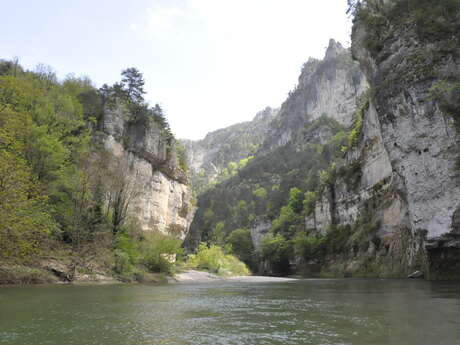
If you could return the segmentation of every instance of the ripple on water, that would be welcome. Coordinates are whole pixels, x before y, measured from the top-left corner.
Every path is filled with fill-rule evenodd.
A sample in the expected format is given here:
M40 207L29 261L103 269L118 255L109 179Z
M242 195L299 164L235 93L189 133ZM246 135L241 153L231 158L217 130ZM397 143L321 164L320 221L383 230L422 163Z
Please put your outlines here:
M90 345L223 344L259 344L365 345L374 344L397 345L406 344L429 345L460 345L460 290L458 285L447 286L422 282L416 284L398 281L347 281L303 281L284 283L256 283L230 282L207 284L180 284L172 286L123 285L99 287L80 287L74 286L56 287L0 289L0 344L17 345L41 345L45 344Z

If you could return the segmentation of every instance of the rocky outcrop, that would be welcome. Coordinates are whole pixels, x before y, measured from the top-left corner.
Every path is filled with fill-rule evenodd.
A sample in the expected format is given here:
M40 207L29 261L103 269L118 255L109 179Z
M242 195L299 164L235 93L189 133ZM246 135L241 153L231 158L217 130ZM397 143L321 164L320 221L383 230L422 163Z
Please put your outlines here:
M208 169L218 175L216 160L222 150L222 146L228 144L230 138L239 145L243 138L251 138L255 135L260 150L253 151L255 158L235 175L201 194L198 200L198 210L192 223L190 232L185 242L188 249L193 250L200 241L210 240L217 224L222 221L225 225L225 233L237 228L251 228L256 247L259 240L259 228L267 232L270 227L270 221L277 217L284 201L288 196L289 190L305 181L312 185L316 183L319 168L328 164L337 151L337 147L330 143L331 138L340 133L344 137L346 127L350 125L357 106L356 99L363 93L367 86L366 80L357 63L352 60L350 51L337 42L331 39L324 60L311 59L304 64L298 84L282 105L276 116L270 115L274 110L267 109L256 117L252 122L210 133L204 141L211 147L200 151L193 147L189 150L193 167L193 161L199 163L194 169L206 167L206 159L212 162ZM245 126L244 136L227 135L234 132L240 126ZM262 228L259 223L254 224L253 219L268 219ZM236 148L232 154L250 153ZM264 196L260 199L256 194L256 190L262 190ZM326 152L322 153L323 146L327 146ZM222 145L220 138L225 138ZM214 147L214 152L209 149Z
M352 60L350 50L343 48L341 44L331 38L324 60L310 58L304 65L298 80L298 84L281 107L279 115L271 125L263 146L266 152L289 142L302 143L306 141L302 131L307 123L324 115L334 119L346 127L352 124L352 116L356 107L356 99L367 87L366 80L357 63Z
M250 230L251 238L254 248L256 252L260 252L262 248L262 242L264 238L268 235L269 235L269 231L271 227L271 222L268 220L262 219L258 219L254 224Z
M453 273L458 267L458 217L460 205L460 184L457 172L458 149L460 138L456 118L460 103L455 95L456 89L447 87L437 94L440 84L459 80L460 72L458 39L453 36L439 36L436 40L422 36L418 27L411 24L415 15L409 12L397 13L392 4L380 1L368 1L358 14L353 31L353 55L359 62L371 87L368 104L364 112L362 131L358 144L347 153L347 163L338 171L350 177L353 170L356 178L350 180L339 175L334 183L327 188L326 194L333 194L335 198L323 198L318 201L313 213L305 221L321 232L329 225L341 228L348 226L351 230L352 243L356 244L354 252L345 254L341 264L331 258L328 269L333 270L339 267L342 272L369 273L384 276L405 276L417 269L428 272L430 278L458 277ZM385 33L385 37L375 35L376 31Z
M338 276L362 276L405 277L418 270L426 277L444 279L458 277L460 218L460 94L460 47L458 15L460 8L454 13L445 10L441 2L423 2L416 6L403 1L369 0L358 2L353 31L351 52L332 39L323 61L311 59L303 66L298 85L283 104L278 115L271 123L263 144L254 161L232 181L214 194L210 193L201 201L208 211L208 217L197 218L195 232L206 228L207 239L216 223L233 212L218 212L225 207L217 198L225 193L232 197L233 204L243 199L259 219L257 200L246 195L262 185L268 192L268 198L281 196L268 189L273 185L278 188L295 176L304 178L299 184L314 195L314 202L305 208L305 228L297 231L307 233L317 247L316 258L307 252L305 262L296 264L314 267L324 274ZM350 128L346 152L325 170L323 161L319 171L312 168L311 160L320 158L311 149L321 152L333 133L342 132L344 127ZM330 117L342 127L337 131L326 128L320 120ZM320 172L321 184L313 183L311 171ZM279 213L279 208L272 207L268 216L273 220ZM300 168L289 160L294 153L302 164ZM277 166L278 161L284 162L282 167ZM310 173L302 175L301 168ZM250 228L252 224L237 225ZM195 233L195 240L203 237Z
M206 189L211 183L216 181L221 176L223 171L230 162L237 163L241 160L253 155L257 152L265 137L271 122L276 116L279 110L268 107L256 114L252 121L240 123L208 133L204 139L196 141L182 139L181 142L187 151L188 163L190 169L192 184L195 190L200 193Z
M98 139L109 153L109 165L113 167L116 172L116 176L112 176L113 180L119 179L129 187L130 199L128 213L129 218L136 223L145 231L157 230L161 232L174 235L184 239L194 212L191 206L191 191L185 172L179 167L175 139L161 128L153 119L147 118L136 121L131 120L130 115L123 105L119 104L105 109L101 125L101 133Z

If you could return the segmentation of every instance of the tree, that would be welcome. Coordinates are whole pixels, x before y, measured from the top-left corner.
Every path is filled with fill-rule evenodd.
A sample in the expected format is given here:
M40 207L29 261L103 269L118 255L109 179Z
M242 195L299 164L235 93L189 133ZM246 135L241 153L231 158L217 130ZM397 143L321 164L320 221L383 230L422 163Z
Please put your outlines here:
M176 254L180 254L183 252L181 248L181 240L177 239L177 238L159 233L152 233L143 235L143 239L139 244L141 256L139 261L152 272L160 272L171 273L173 268L173 263L176 257Z
M302 217L300 214L303 209L303 203L304 195L299 188L293 188L290 190L288 204L281 208L279 217L272 221L272 231L276 234L281 233L287 238L291 239L302 223Z
M289 258L292 251L290 244L282 235L279 234L272 237L265 237L262 241L262 255L264 259L270 264L273 273L281 275L285 275L289 273L290 269Z
M107 187L108 195L108 210L111 214L112 224L112 232L114 236L120 231L126 220L128 215L128 210L131 203L140 193L140 189L134 178L130 175L128 162L124 161L125 162L119 162L110 168L110 183Z
M36 67L34 73L35 71L35 76L40 80L46 89L47 90L51 90L52 87L57 84L57 78L56 73L51 66L40 63Z
M11 76L0 77L0 113L8 107L15 109L19 104L21 100L22 96L22 91L18 82L16 78Z
M359 0L347 0L347 6L348 4L347 10L347 14L354 16L357 10L361 4L361 1Z
M0 235L0 257L25 261L39 253L46 239L49 239L52 232L56 227L48 212L46 198L39 194L37 182L27 161L24 157L24 144L19 138L24 129L24 119L18 114L4 111L0 113Z
M252 192L253 195L256 199L256 205L255 210L257 214L261 214L265 212L266 211L267 201L268 194L266 189L262 187L259 187Z
M17 56L12 60L0 60L0 76L10 75L16 77L18 74L23 72L22 68L19 64L19 60Z
M252 194L256 197L260 199L266 199L267 197L267 192L265 188L261 187L255 189Z
M295 213L299 213L302 211L303 207L303 203L304 195L301 190L295 187L291 189L290 188L289 196L289 200L288 204L292 209Z
M164 129L167 135L172 137L172 132L170 128L170 126L167 120L163 110L161 106L157 103L155 106L150 109L150 112L155 122L160 125L161 128Z
M122 83L126 92L129 103L134 104L138 104L143 103L144 100L143 95L145 94L144 87L145 81L144 81L142 73L137 69L133 67L122 71Z
M236 229L229 234L225 240L226 244L231 246L232 252L235 255L241 260L246 263L249 267L254 268L254 256L253 258L254 247L252 242L250 230L246 229Z
M218 222L215 227L214 229L212 238L212 242L220 246L224 246L224 240L225 234L224 232L225 222Z

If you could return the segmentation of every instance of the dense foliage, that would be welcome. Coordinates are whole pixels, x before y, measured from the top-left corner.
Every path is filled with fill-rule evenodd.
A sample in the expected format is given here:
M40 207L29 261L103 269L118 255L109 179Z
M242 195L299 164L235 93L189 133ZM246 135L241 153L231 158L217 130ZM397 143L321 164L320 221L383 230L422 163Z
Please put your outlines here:
M424 44L437 43L445 40L447 44L443 46L443 51L438 53L444 54L458 46L459 40L458 33L460 29L460 0L444 0L440 1L424 0L393 0L385 2L374 0L349 0L349 12L353 15L355 20L364 25L366 29L366 36L364 40L364 44L374 57L385 58L379 54L383 51L384 46L397 38L396 31L405 33L414 32L418 41Z
M225 239L226 248L229 248L232 254L242 261L252 269L255 270L256 268L256 260L254 250L254 248L251 237L250 230L246 229L236 229L229 234Z
M257 156L249 162L232 177L224 181L199 197L198 210L192 226L201 229L201 240L222 245L231 244L234 253L254 270L258 270L258 264L262 260L270 261L272 272L279 274L288 274L289 260L294 257L293 240L304 228L304 217L310 210L317 197L316 192L324 182L320 179L328 170L332 162L341 158L343 154L343 147L347 145L349 140L348 135L342 126L326 115L306 124L303 133L307 137L312 139L300 147L290 143L264 155ZM261 253L254 254L249 229L260 220L268 220L272 223L271 232L273 237L264 241ZM322 141L324 137L329 138L324 142Z
M188 260L186 263L187 267L208 271L223 276L242 276L249 275L250 272L246 265L236 257L230 254L226 254L224 250L220 246L214 245L209 246L203 242L198 248L196 254L190 254Z
M341 150L342 146L346 144L347 136L339 124L333 120L324 116L306 126L305 131L306 135L323 131L329 135L329 141L323 145L319 142L311 142L300 148L289 144L279 148L266 155L259 156L253 159L233 177L217 185L211 190L201 196L198 204L199 208L195 218L196 226L203 230L203 240L209 239L217 223L223 222L226 233L238 228L248 228L257 218L264 217L275 219L289 197L292 188L297 188L304 193L309 190L315 190L319 183L319 171L327 168L332 160L342 155Z
M113 159L99 144L97 138L104 109L119 104L126 106L133 121L154 121L172 138L168 123L160 106L150 107L143 99L143 89L144 81L141 73L133 67L123 71L121 83L96 89L88 78L80 78L70 75L60 82L50 67L39 66L33 71L26 71L16 61L1 61L0 62L0 260L7 260L12 263L33 264L46 257L67 261L76 271L90 261L109 262L107 269L126 275L141 268L151 272L171 271L171 264L163 254L174 254L180 251L178 240L157 235L140 236L135 224L131 224L126 213L129 200L133 197L131 183L126 177L121 164L109 164ZM179 164L186 170L185 157L179 157Z
M167 273L173 273L175 267L176 255L183 253L180 247L181 243L179 239L159 233L150 233L135 235L126 230L117 234L115 245L115 271L123 280L143 280L146 272Z

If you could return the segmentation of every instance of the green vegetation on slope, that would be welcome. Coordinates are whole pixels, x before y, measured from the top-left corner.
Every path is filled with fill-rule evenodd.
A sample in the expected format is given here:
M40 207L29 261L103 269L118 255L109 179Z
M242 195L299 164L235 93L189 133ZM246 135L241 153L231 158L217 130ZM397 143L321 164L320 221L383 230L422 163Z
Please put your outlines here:
M425 44L430 43L438 43L443 40L454 41L458 42L458 33L460 29L460 23L458 16L460 9L460 0L444 0L440 1L424 0L392 0L384 4L380 1L372 0L348 0L349 6L349 10L353 15L355 20L363 23L368 30L366 30L365 46L371 53L375 55L379 54L382 50L386 40L393 39L395 31L400 31L405 28L415 28L418 40Z
M170 145L174 145L173 137L161 108L157 105L150 107L143 99L143 89L144 81L141 73L132 67L122 72L122 81L111 86L104 85L100 90L96 89L88 78L66 77L61 83L49 67L40 66L34 71L27 71L15 62L0 60L0 261L11 268L20 265L39 266L42 260L57 259L70 267L67 279L71 280L79 271L84 270L91 264L99 265L101 271L133 277L132 272L136 270L170 272L171 266L162 254L175 254L180 252L178 240L157 235L142 235L126 216L126 210L129 199L128 183L121 170L107 164L111 159L110 154L101 147L96 139L105 108L121 104L127 108L133 122L152 121L170 138ZM179 158L179 165L186 170L184 157ZM9 277L14 269L9 269ZM11 276L7 281L15 281ZM27 281L26 277L17 280Z
M289 144L252 160L234 176L201 195L198 202L198 208L191 230L200 229L201 241L226 245L231 245L235 254L254 270L258 271L258 264L264 260L271 262L274 273L285 274L293 253L293 240L303 229L304 218L307 210L316 199L311 197L321 184L320 172L325 172L333 161L342 157L342 147L347 144L348 136L342 126L325 115L307 124L304 129L304 135L314 139L300 147ZM254 254L249 229L262 218L271 221L273 238L264 241L262 253ZM186 243L193 246L191 237ZM322 143L324 137L329 139Z

